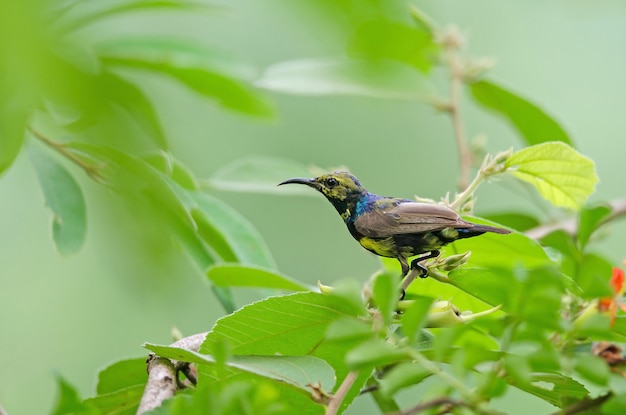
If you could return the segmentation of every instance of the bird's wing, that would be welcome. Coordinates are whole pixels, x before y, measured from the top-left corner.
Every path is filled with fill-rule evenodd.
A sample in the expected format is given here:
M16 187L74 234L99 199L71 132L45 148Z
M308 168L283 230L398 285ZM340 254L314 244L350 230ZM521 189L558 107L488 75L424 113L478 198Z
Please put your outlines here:
M358 217L355 221L356 230L365 236L378 238L401 234L422 233L439 230L449 227L462 228L468 228L473 225L463 220L452 210L442 205L413 202L407 202L393 206L388 209L374 209Z

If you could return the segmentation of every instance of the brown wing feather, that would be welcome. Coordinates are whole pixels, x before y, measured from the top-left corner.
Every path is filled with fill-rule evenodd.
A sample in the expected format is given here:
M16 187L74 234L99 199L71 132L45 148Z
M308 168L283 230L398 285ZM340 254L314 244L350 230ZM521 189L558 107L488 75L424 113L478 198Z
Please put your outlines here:
M413 202L407 202L385 210L374 210L357 218L354 223L357 231L366 236L380 238L399 234L422 233L439 230L449 227L462 228L469 228L473 225L463 220L452 210L441 205Z

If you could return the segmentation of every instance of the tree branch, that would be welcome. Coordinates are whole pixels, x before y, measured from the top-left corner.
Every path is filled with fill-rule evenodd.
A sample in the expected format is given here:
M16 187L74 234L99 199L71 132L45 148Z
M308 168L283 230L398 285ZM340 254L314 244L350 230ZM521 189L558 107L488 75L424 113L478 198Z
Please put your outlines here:
M51 140L33 127L29 125L29 129L32 135L54 150L84 170L89 177L98 182L102 182L104 180L99 171L100 169L96 166L87 163L66 148L64 144Z
M143 414L161 405L164 400L174 396L178 388L178 372L183 371L191 382L195 384L195 379L194 372L189 369L189 363L181 361L167 359L150 354L147 363L148 379L139 407L137 411L137 415ZM185 349L197 352L206 337L207 332L192 335L178 340L169 346L173 347Z
M614 395L610 392L605 395L600 396L592 399L588 398L583 399L567 407L563 408L559 411L553 413L552 415L572 415L586 411L590 409L596 408L600 406Z
M177 376L175 367L169 359L159 357L154 355L150 355L147 361L148 380L137 411L137 415L143 414L151 410L160 406L164 400L174 396L177 389Z
M385 414L388 415L412 415L428 409L445 405L448 409L452 409L454 407L467 407L467 404L461 401L452 399L447 397L441 397L422 403L418 404L410 408L403 411L398 411Z
M528 230L524 233L530 237L536 239L540 239L552 232L558 230L563 230L572 236L576 235L578 231L578 225L577 218L569 218L569 219L555 223L543 225ZM600 222L597 227L598 228L614 220L626 215L626 199L616 199L618 200L609 201L608 204L612 210L610 214Z
M350 371L346 376L342 383L337 390L330 400L326 409L325 415L336 415L343 401L347 394L359 375L359 371Z

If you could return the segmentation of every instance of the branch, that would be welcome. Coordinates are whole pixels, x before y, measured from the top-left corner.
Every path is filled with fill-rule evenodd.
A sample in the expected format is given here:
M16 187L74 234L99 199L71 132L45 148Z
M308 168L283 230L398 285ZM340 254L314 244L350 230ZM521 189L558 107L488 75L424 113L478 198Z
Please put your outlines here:
M448 63L450 70L450 101L448 109L453 125L456 144L459 155L459 162L460 166L458 186L460 190L466 189L469 183L470 171L472 160L472 156L468 145L460 108L461 95L461 91L464 75L462 66L456 53L452 52Z
M614 395L610 392L605 395L600 396L592 399L588 398L585 398L567 407L563 408L559 411L553 413L552 415L571 415L587 411L587 410L599 407L601 405Z
M148 380L137 411L137 415L140 415L160 406L163 401L174 396L177 389L177 377L175 367L169 359L159 357L151 354L147 361Z
M64 144L51 140L30 125L29 129L33 135L35 137L60 154L84 170L89 177L98 182L102 182L104 180L99 171L100 169L93 165L87 163L66 148Z
M441 397L414 406L410 408L403 411L398 411L385 414L388 415L412 415L428 409L445 405L448 411L446 413L455 407L467 407L468 405L464 402L446 397Z
M153 409L160 406L164 400L174 396L178 388L178 372L183 371L191 382L195 382L194 372L190 370L188 362L167 359L151 354L147 361L148 380L138 409L136 414L140 415ZM198 351L208 332L204 332L183 338L171 344L170 347L175 347L194 351Z
M350 371L346 376L342 383L330 400L326 409L325 415L336 415L345 397L356 380L359 375L359 371Z
M543 225L536 227L526 231L525 234L530 237L536 239L540 239L552 232L558 230L563 230L572 236L576 235L578 232L578 223L577 218L569 218L569 219L555 223ZM598 224L596 230L607 223L626 215L626 199L619 199L608 202L612 212Z

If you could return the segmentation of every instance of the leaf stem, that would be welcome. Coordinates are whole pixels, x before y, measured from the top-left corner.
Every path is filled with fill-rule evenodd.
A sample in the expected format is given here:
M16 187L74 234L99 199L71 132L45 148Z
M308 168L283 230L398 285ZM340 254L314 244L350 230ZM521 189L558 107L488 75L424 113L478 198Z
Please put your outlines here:
M459 153L459 166L460 164L458 187L462 191L468 187L472 157L467 141L463 120L460 107L461 99L461 92L464 74L462 66L456 53L451 51L449 57L448 64L450 71L450 100L448 110L452 121L457 149Z
M359 371L352 371L347 374L345 378L335 393L330 400L326 409L325 415L336 415L344 399L359 375Z
M89 177L98 182L103 182L104 179L100 173L98 167L87 163L66 148L65 144L51 140L33 127L29 125L29 129L33 136L41 141L48 146L84 170Z

